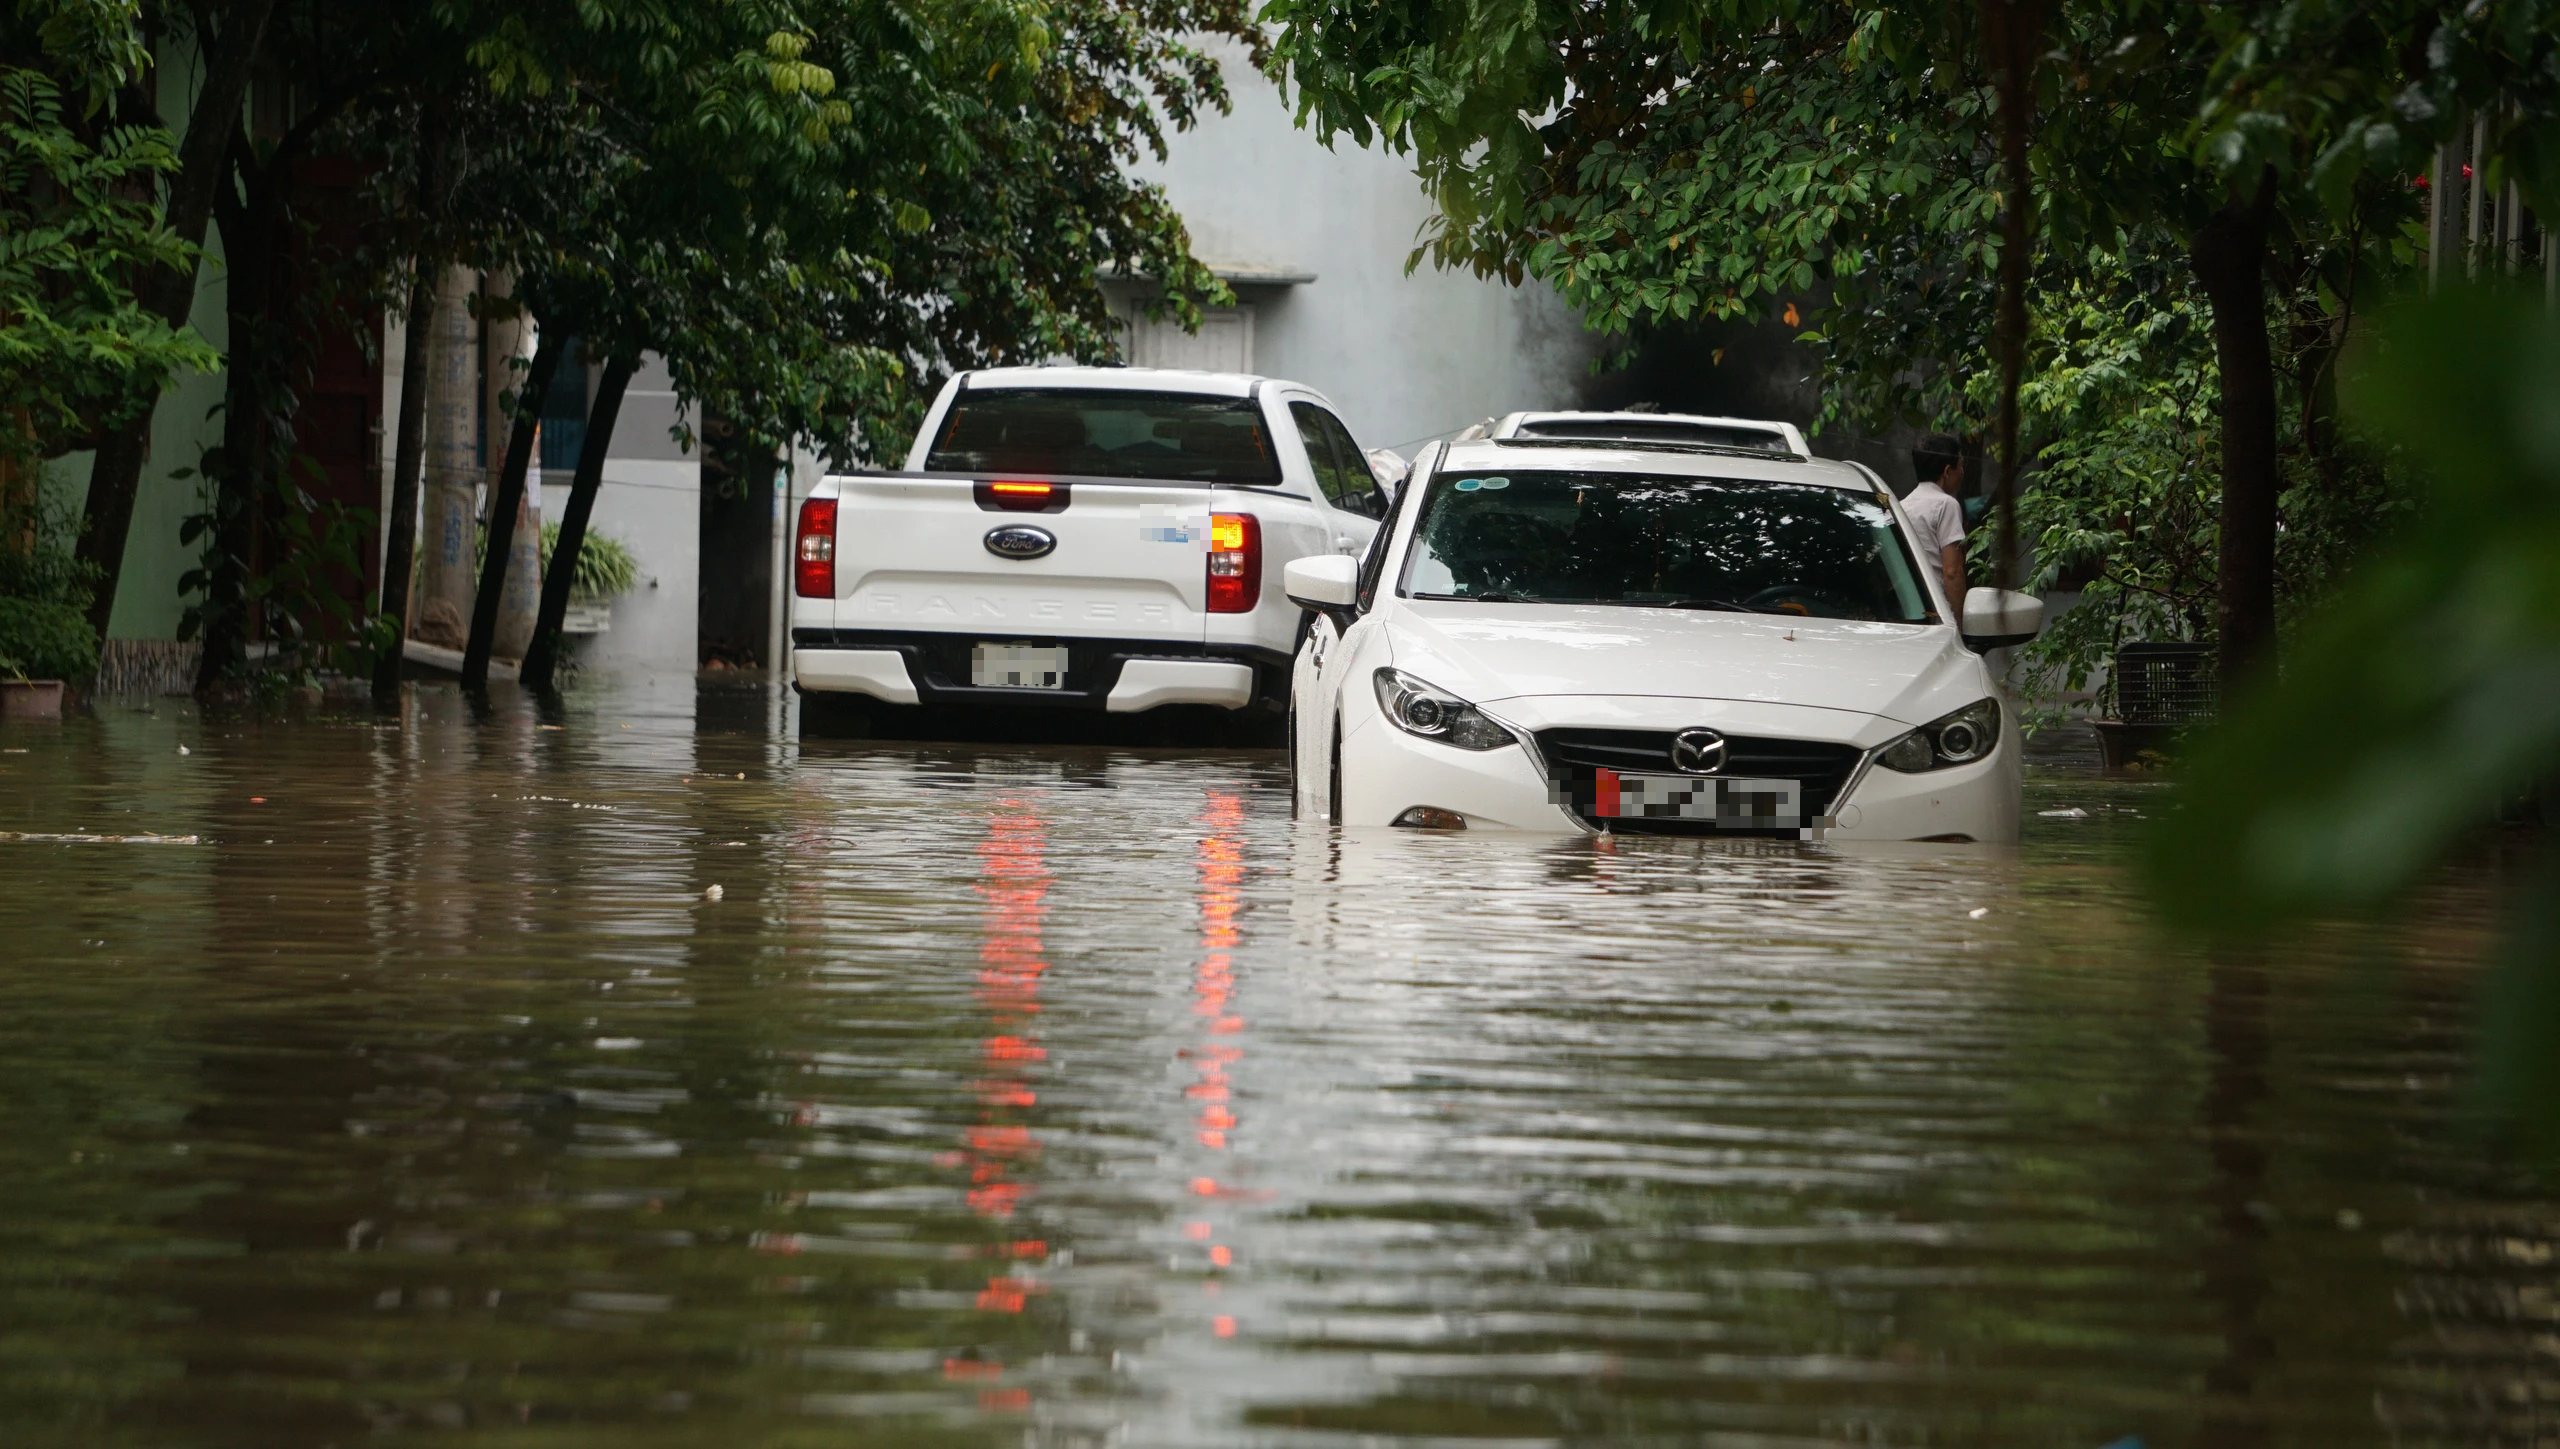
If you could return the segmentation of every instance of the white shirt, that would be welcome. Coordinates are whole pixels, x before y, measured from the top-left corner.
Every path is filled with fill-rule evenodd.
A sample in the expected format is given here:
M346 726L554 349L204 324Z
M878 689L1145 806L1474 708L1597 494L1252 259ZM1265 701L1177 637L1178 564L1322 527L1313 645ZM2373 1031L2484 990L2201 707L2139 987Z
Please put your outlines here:
M1917 540L1926 551L1928 562L1935 565L1944 547L1962 545L1967 536L1961 503L1945 492L1933 481L1923 481L1901 499L1901 507L1915 530Z

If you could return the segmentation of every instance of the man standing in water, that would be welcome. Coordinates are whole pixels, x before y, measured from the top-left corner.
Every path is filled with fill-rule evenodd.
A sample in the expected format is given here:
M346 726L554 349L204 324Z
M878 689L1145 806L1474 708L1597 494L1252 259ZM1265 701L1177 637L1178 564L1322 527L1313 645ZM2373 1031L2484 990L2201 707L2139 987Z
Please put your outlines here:
M1941 569L1949 602L1960 617L1966 590L1965 525L1962 506L1952 492L1961 487L1963 467L1959 440L1945 433L1924 435L1911 453L1918 484L1900 503L1913 526L1924 556L1933 556Z

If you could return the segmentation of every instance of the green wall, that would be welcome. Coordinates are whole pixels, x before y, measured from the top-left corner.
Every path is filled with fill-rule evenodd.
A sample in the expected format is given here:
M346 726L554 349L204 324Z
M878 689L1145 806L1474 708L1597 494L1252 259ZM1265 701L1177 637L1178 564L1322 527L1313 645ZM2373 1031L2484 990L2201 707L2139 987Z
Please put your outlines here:
M196 564L196 551L179 540L185 519L205 508L199 479L172 475L195 467L204 448L220 441L222 374L188 374L161 396L153 421L149 454L143 471L109 632L110 638L174 639L186 601L178 593L178 580ZM208 229L191 320L197 331L217 350L227 348L226 292L218 227ZM158 74L161 113L182 126L201 75L191 46L172 42L160 48ZM85 499L92 455L82 451L54 461L46 479L48 496L75 510Z

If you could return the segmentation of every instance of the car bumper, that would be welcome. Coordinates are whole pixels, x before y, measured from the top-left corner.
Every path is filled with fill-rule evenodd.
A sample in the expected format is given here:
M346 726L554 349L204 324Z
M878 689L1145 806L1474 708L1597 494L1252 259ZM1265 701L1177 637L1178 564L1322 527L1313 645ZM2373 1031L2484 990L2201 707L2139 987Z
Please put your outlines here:
M1853 745L1862 753L1828 815L1794 833L1807 840L1958 840L2012 844L2018 836L2020 768L2015 728L2004 728L1999 747L1983 762L1909 776L1873 765L1873 753L1911 727L1879 717L1779 705L1731 705L1726 701L1504 700L1484 708L1523 735L1524 743L1491 751L1469 752L1403 733L1372 710L1346 721L1342 750L1342 824L1386 827L1415 806L1455 812L1472 828L1595 833L1606 827L1586 821L1565 803L1564 788L1534 746L1535 731L1562 726L1668 728L1697 722L1702 703L1718 706L1717 725L1735 733ZM1699 835L1745 834L1699 829Z
M794 630L793 668L796 685L805 692L857 694L900 705L1068 709L1131 713L1173 703L1240 709L1269 704L1286 693L1288 657L1253 646L1146 640L1003 637L1002 642L1065 647L1070 655L1064 688L1054 689L979 686L969 683L969 653L986 635L802 628Z

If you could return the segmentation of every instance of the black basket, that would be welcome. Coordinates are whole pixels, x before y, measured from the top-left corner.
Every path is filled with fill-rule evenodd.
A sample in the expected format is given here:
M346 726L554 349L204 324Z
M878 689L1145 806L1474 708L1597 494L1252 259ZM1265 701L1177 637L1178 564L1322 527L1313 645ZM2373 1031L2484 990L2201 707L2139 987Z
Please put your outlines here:
M2180 726L2210 722L2215 716L2218 702L2217 654L2211 645L2188 642L2136 642L2121 646L2116 655L2114 679L2119 719L2128 724Z

